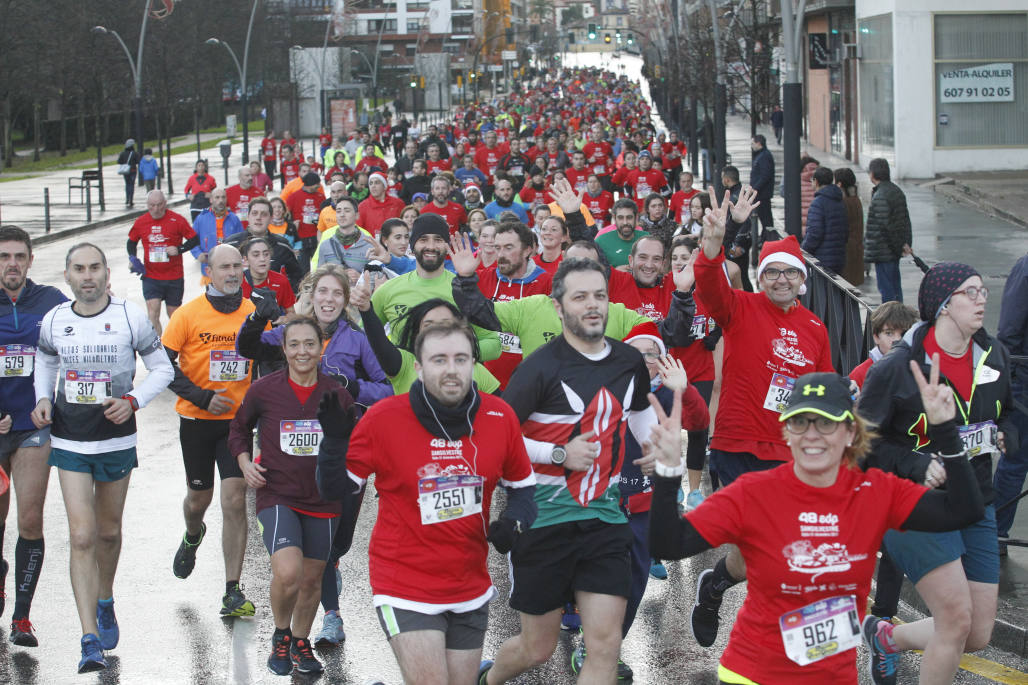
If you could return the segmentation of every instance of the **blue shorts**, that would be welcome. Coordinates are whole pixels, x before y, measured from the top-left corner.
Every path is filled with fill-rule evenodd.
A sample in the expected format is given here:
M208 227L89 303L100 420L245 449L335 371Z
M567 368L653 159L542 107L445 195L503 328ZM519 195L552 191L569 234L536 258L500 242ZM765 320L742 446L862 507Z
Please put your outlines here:
M145 300L163 300L167 306L172 306L176 307L182 305L184 290L184 279L162 280L151 278L145 276L141 278L143 295Z
M913 531L901 532L894 530L887 531L884 537L884 544L889 555L915 585L928 573L949 562L960 558L968 581L998 585L1000 572L995 508L992 504L985 506L985 516L980 521L957 531L934 533Z
M786 462L775 460L762 460L750 453L738 452L728 452L716 449L710 449L710 465L716 471L722 487L728 486L739 477L746 473L774 469Z
M91 474L95 481L110 482L118 481L129 475L132 469L138 466L136 447L96 454L85 454L52 447L48 461L50 465L64 470Z
M46 426L40 429L14 430L0 436L0 462L6 462L13 453L23 447L39 447L46 444L50 438L50 427Z

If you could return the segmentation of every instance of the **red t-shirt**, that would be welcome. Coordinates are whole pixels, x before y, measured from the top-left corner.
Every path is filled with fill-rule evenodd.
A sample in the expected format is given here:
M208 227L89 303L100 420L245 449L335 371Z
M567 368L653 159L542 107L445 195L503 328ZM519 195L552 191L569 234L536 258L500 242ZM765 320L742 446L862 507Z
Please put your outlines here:
M210 193L217 185L216 181L213 175L209 173L205 175L202 181L198 175L194 173L188 180L183 192L187 196L198 193Z
M642 300L637 286L633 277L630 273L616 269L611 269L608 278L608 296L610 302L619 303L630 309L638 311L642 306Z
M640 169L637 169L628 175L625 183L631 190L631 194L641 213L645 198L652 193L658 192L667 185L667 180L663 173L652 168L644 172Z
M286 276L279 272L273 271L269 271L267 277L264 282L255 285L258 288L268 288L275 292L277 302L282 309L287 309L295 304L296 299L291 287L291 284ZM250 282L250 273L247 269L241 286L242 294L244 298L249 298L252 293L254 287Z
M276 157L276 139L272 137L266 137L262 139L260 144L264 161L275 161Z
M671 215L679 225L687 224L691 221L690 205L691 199L701 191L691 188L685 191L681 190L675 192L671 197L669 208Z
M443 171L451 171L451 163L449 159L440 159L436 160L426 159L427 171L428 175L433 175L438 172Z
M584 194L582 200L596 221L598 225L606 225L610 220L610 211L614 203L613 195L608 191L601 191L596 197L592 197L589 193Z
M289 195L287 205L294 220L298 222L298 238L306 238L316 236L320 208L325 199L323 191L319 188L312 194L302 188Z
M376 237L383 223L390 218L398 218L405 205L401 199L387 194L384 200L380 202L370 195L359 203L357 224Z
M886 529L900 529L927 488L876 469L862 471L841 466L835 485L821 489L804 484L795 476L791 462L768 471L747 473L726 488L718 491L685 517L714 548L725 543L737 544L746 562L747 594L719 663L735 673L767 685L858 683L854 649L802 667L786 657L778 618L812 603L838 596L855 595L859 620L863 619L878 549Z
M494 592L487 566L488 547L485 537L492 494L498 482L523 487L534 483L533 470L524 448L521 427L513 410L500 398L480 393L481 403L474 417L473 434L452 442L432 436L416 418L408 394L385 398L374 404L356 426L349 443L346 468L353 477L363 480L376 473L375 487L380 497L377 522L372 533L369 548L369 574L375 605L397 598L416 611L418 604L449 605L489 599ZM484 479L481 491L481 514L458 516L436 523L423 523L419 502L423 496L427 510L433 506L433 494L447 477L477 475Z
M563 258L563 253L561 253L556 260L549 262L544 261L541 254L536 254L533 258L536 264L543 268L551 277L555 275L558 268Z
M648 317L656 323L661 322L667 316L670 306L672 295L676 288L672 277L669 273L662 280L660 285L647 288L637 286L637 290L642 301L641 307L637 309L638 313Z
M332 138L331 134L319 134L319 147L326 148L330 146L332 141Z
M594 173L588 168L584 166L582 170L577 170L573 167L569 167L564 172L567 179L576 193L585 189L586 187L588 176Z
M475 153L474 157L476 165L487 177L487 182L491 184L493 181L493 176L502 158L509 153L509 147L504 144L498 144L492 148L488 148L483 144L478 147Z
M869 358L861 363L850 372L848 377L853 381L861 388L865 382L867 373L873 363L873 359Z
M940 373L967 403L971 395L974 381L973 352L973 345L969 345L965 353L959 357L952 356L940 348L936 340L934 327L931 327L924 338L923 347L929 358L934 354L939 354L940 360Z
M466 210L459 204L449 200L444 207L438 207L434 201L426 204L421 211L422 214L429 213L437 214L443 216L448 224L451 235L455 234L459 230L461 225L466 225L468 221Z
M279 157L280 159L284 157L284 153L283 149L287 146L292 146L295 152L298 156L300 151L296 149L296 142L295 138L290 138L288 139L284 139L280 142L279 149Z
M299 177L299 168L300 162L297 158L291 161L287 161L283 160L280 165L280 172L285 183L287 183Z
M761 459L790 461L791 454L783 438L779 417L788 399L792 385L799 376L813 372L834 372L826 327L814 314L798 303L785 312L773 303L764 292L750 293L731 289L722 270L724 250L715 260L710 260L701 252L694 266L697 293L722 329L725 339L722 392L711 444L712 448L733 452L748 452Z
M587 167L591 172L596 174L600 177L609 175L612 164L613 150L611 144L604 141L602 142L589 142L582 148L587 160Z
M242 223L245 229L248 222L248 210L250 202L258 197L263 197L264 195L255 185L247 189L243 189L240 185L237 184L226 188L227 203L230 210L238 216Z
M169 256L165 250L169 247L178 247L187 240L193 238L196 234L186 219L173 211L167 210L162 218L156 220L147 212L136 219L129 233L129 240L142 243L143 251L143 261L146 268L146 277L158 280L175 280L183 278L183 264L181 255Z
M692 324L692 333L696 340L688 346L672 348L671 354L682 362L690 381L713 381L715 377L715 367L713 361L713 353L705 347L702 339L714 330L716 324L713 318L709 316L706 309L698 298L694 298L696 309Z

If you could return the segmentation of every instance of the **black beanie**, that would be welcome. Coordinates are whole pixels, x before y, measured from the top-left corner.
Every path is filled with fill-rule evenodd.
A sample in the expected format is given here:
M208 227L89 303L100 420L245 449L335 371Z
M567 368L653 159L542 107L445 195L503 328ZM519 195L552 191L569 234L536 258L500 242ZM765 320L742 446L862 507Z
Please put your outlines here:
M429 234L435 234L440 236L445 242L449 241L450 235L449 226L442 216L434 213L426 213L418 216L413 223L410 236L410 245L412 249L421 236Z
M302 182L304 186L309 186L320 185L321 180L317 173L313 172L309 172L302 177Z
M960 284L969 278L981 275L972 267L963 263L953 262L940 262L932 267L925 275L919 287L918 300L919 315L922 320L933 324L942 306L947 303L953 292L959 288Z

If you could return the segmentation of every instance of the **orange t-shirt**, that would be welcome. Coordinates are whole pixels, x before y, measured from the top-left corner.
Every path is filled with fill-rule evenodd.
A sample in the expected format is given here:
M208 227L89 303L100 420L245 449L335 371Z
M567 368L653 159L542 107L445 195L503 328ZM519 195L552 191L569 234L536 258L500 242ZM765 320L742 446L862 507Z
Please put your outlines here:
M180 397L176 403L176 413L188 418L214 420L229 420L233 418L252 380L252 361L237 355L235 347L237 334L245 319L256 307L247 299L243 299L240 308L227 315L216 311L203 294L182 306L174 312L163 333L162 342L168 348L178 353L177 363L182 371L193 383L202 388L212 390L224 389L223 397L234 401L234 406L226 413L215 415Z
M227 216L227 212L224 216L218 217L216 215L216 229L217 239L220 244L224 238L223 233L223 228L225 219Z

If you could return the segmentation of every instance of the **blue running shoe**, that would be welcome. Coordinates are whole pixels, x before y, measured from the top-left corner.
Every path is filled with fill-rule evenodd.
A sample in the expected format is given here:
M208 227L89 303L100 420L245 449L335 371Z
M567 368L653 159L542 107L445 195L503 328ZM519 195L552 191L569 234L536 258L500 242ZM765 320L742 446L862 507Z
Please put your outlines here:
M97 610L96 615L100 644L104 650L111 650L117 647L120 637L120 633L114 610L114 600L112 598L107 600L99 600L97 604Z
M291 635L287 633L279 638L273 636L272 641L272 652L267 661L268 668L271 673L277 675L289 675L292 671L294 665L290 655L292 639Z
M862 638L869 651L869 672L873 682L877 685L895 685L897 678L897 669L900 653L887 653L881 643L878 637L880 625L885 622L882 618L869 614L865 618L862 627Z
M660 560L656 559L651 559L651 566L649 572L649 574L652 578L660 580L665 580L669 577L666 568Z
M581 618L574 604L569 603L563 608L561 627L563 630L577 632L581 629Z
M107 669L107 664L102 649L100 639L96 634L87 634L81 638L81 649L82 655L78 667L78 673L84 673Z
M690 492L686 498L685 505L685 511L691 511L698 507L703 502L705 498L700 489L697 489Z
M314 640L314 645L319 648L333 647L346 640L344 628L343 620L336 610L330 610L325 613L323 621L323 628Z
M487 685L487 675L495 661L486 659L480 662L480 665L476 682L477 685Z

